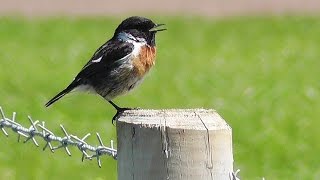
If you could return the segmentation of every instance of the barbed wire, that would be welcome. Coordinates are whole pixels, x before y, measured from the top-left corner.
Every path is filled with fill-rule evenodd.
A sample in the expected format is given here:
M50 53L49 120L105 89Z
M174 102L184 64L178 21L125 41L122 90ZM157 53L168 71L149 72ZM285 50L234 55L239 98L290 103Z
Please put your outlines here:
M50 151L53 152L58 149L64 148L67 154L71 157L71 153L68 147L71 146L77 146L80 151L81 151L82 155L82 160L87 159L91 160L95 158L97 159L98 166L101 168L101 163L100 156L107 155L111 156L115 159L117 159L117 150L113 146L113 142L111 139L111 147L106 147L104 144L98 132L96 135L100 145L96 146L92 146L85 141L91 134L90 133L86 134L83 138L80 138L67 132L63 125L59 124L65 136L63 137L56 136L52 131L45 127L45 122L41 120L41 125L39 120L34 121L29 115L28 119L31 124L29 128L23 126L16 121L16 113L14 111L11 119L6 116L1 106L0 109L1 117L0 122L0 128L4 135L8 137L9 135L5 128L11 128L12 131L18 134L18 142L20 142L21 136L27 138L23 142L25 143L31 140L38 147L39 145L35 137L41 137L46 143L44 147L43 146L43 151L49 147ZM51 142L59 142L61 145L54 147L52 146ZM91 154L86 152L90 151ZM39 127L42 130L38 130Z
M241 179L237 177L239 172L240 172L240 169L238 169L234 172L229 173L229 179L232 180L239 180Z

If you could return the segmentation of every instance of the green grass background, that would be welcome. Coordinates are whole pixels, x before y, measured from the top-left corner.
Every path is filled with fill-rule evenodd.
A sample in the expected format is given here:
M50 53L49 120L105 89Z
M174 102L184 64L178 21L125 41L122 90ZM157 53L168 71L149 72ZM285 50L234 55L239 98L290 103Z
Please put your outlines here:
M168 31L159 33L157 37L158 55L156 66L140 87L125 97L116 98L116 102L122 106L149 108L215 108L233 128L234 168L240 168L242 179L306 179L320 179L320 167L319 119L320 111L319 77L320 57L320 17L295 17L241 17L222 19L179 17L154 17L155 22L167 23ZM31 114L34 119L45 120L48 127L58 135L62 135L59 124L63 124L70 133L82 136L89 132L93 134L99 131L106 145L112 139L116 140L115 128L111 124L111 118L116 111L100 97L87 94L71 94L47 109L43 106L45 102L68 84L87 61L98 47L113 35L113 31L122 18L42 18L29 19L20 17L1 17L0 22L0 104L8 115L17 110L19 122L27 126L28 122L26 116ZM62 149L53 154L35 147L32 143L17 143L15 134L9 131L9 139L0 133L0 179L116 179L116 161L109 157L102 157L103 166L100 170L94 161L81 163L81 156L76 147L72 148L73 157L68 157ZM88 141L92 144L99 144L93 135Z

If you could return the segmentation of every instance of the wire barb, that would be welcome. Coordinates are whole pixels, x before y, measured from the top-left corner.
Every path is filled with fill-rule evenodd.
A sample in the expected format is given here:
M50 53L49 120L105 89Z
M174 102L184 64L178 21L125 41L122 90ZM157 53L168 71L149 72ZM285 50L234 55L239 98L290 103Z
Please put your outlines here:
M61 130L63 131L64 135L63 137L57 136L47 128L46 129L44 120L40 125L38 120L34 121L29 115L28 119L31 124L29 128L25 128L20 124L16 122L16 112L14 112L11 119L7 118L1 106L0 107L0 113L1 117L0 122L0 128L4 135L8 137L9 135L5 128L10 129L14 132L18 134L18 143L20 140L21 136L27 138L22 142L27 143L30 139L38 147L39 145L35 137L41 137L46 143L44 147L43 146L43 151L49 147L50 151L53 152L58 149L64 148L67 154L71 157L71 153L68 147L73 146L77 146L82 153L82 160L87 159L91 160L96 157L98 165L101 169L101 163L100 156L105 155L110 156L117 160L117 150L113 146L113 142L111 139L111 147L104 146L103 142L99 134L97 132L96 134L99 142L99 146L93 146L84 141L92 134L88 133L81 139L74 135L68 133L64 126L60 125ZM56 147L52 146L51 142L57 142L61 144ZM39 127L42 130L38 130Z
M240 169L238 169L234 172L229 173L229 179L232 180L239 180L241 179L237 177L239 172L240 172Z

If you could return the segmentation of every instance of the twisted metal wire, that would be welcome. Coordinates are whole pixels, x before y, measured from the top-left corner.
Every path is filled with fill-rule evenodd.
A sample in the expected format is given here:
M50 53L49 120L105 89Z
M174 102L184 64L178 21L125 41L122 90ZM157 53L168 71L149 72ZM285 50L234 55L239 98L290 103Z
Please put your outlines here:
M234 172L229 173L229 179L232 180L239 180L241 179L237 177L239 172L240 172L240 169L238 169Z
M40 125L38 120L34 121L29 115L28 119L31 124L29 128L24 127L20 124L16 122L16 113L14 111L11 119L5 116L4 110L0 107L1 118L0 121L0 128L4 135L8 136L8 132L7 134L6 128L10 128L14 132L18 134L18 143L22 136L26 138L23 142L25 143L31 140L38 147L39 145L35 137L41 137L46 143L42 150L46 150L49 146L50 151L53 152L58 149L64 148L67 154L71 157L71 153L68 147L71 146L77 146L82 153L82 160L87 159L91 160L96 157L98 165L101 169L101 163L100 156L107 155L112 156L115 160L117 157L117 150L113 146L113 142L111 139L111 147L106 147L103 143L101 137L97 132L96 135L100 145L96 146L89 145L85 140L91 135L90 133L86 134L83 138L80 138L67 132L63 125L59 124L65 136L63 137L56 136L52 131L45 127L45 123L43 120ZM56 147L52 146L51 142L57 142L61 144Z

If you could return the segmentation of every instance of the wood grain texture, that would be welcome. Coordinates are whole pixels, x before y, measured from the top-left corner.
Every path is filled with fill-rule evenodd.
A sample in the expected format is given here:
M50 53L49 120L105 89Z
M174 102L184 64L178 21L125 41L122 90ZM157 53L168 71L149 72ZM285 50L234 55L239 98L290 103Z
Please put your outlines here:
M232 138L231 127L222 119L220 115L213 110L197 109L174 110L135 110L127 111L119 119L117 123L118 147L118 180L125 180L135 179L144 180L161 180L165 179L184 180L194 180L229 179L229 173L233 171Z

